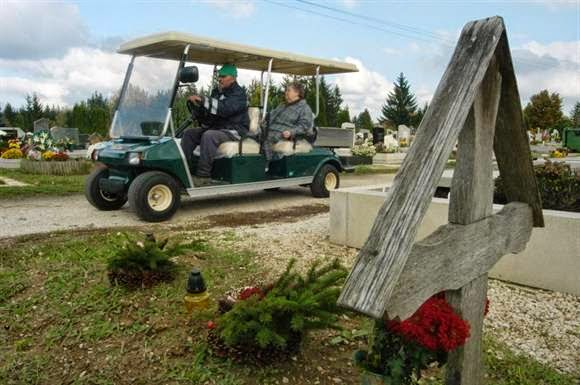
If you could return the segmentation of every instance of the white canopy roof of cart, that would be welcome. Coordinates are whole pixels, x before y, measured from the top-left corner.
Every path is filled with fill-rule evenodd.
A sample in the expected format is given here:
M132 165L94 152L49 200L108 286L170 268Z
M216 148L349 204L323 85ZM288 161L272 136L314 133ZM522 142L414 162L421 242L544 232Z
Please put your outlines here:
M164 32L143 37L121 44L118 53L140 56L146 56L174 60L180 60L186 44L190 45L188 61L205 64L220 65L227 63L235 64L238 68L261 71L267 71L269 59L273 59L272 72L303 76L316 75L316 67L320 66L320 74L333 74L355 72L359 71L355 65L338 61L315 58L302 55L254 47L240 44L236 44L178 32Z

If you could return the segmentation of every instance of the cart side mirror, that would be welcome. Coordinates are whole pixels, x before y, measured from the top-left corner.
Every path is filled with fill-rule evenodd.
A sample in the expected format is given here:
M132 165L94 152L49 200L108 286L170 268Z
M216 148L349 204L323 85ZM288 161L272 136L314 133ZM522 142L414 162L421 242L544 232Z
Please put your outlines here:
M189 66L187 67L183 67L179 72L179 81L182 83L193 83L197 81L199 77L198 67L194 66Z

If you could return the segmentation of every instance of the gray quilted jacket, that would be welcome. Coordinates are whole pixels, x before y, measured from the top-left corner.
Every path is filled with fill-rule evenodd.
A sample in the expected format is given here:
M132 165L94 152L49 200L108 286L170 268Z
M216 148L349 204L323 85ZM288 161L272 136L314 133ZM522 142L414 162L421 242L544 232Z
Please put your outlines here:
M283 131L290 131L293 137L297 134L301 134L312 135L314 119L312 111L304 99L303 99L291 104L282 104L272 111L270 113L269 117L268 136L270 140L274 139L274 141L279 140Z

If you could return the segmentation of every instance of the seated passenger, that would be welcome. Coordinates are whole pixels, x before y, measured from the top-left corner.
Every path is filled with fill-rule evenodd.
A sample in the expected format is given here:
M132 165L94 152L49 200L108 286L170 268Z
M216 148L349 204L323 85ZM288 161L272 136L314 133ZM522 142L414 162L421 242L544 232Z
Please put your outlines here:
M204 112L197 117L201 127L187 129L182 136L181 146L191 169L194 149L200 144L200 156L193 184L197 187L211 184L211 175L212 165L217 153L218 148L223 142L239 140L247 134L249 129L248 104L245 90L236 83L237 73L237 68L230 64L224 64L218 72L219 82L219 87L213 90L210 98L199 95L192 95L188 99Z
M314 119L312 111L304 99L305 90L303 85L297 82L294 82L287 85L285 93L285 102L269 113L267 136L264 141L264 153L269 162L273 156L272 146L276 143L283 140L290 140L296 137L296 135L313 135L313 129Z

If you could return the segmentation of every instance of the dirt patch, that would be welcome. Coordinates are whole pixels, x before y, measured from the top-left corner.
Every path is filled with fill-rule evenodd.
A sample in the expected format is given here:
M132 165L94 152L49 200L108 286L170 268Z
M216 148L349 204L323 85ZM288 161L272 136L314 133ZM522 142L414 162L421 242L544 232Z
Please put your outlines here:
M283 223L291 223L323 213L329 212L329 206L324 204L314 204L310 205L298 206L275 210L248 212L239 212L228 214L211 215L206 217L207 225L204 229L215 227L226 227L233 228L241 226L249 226L274 222Z

